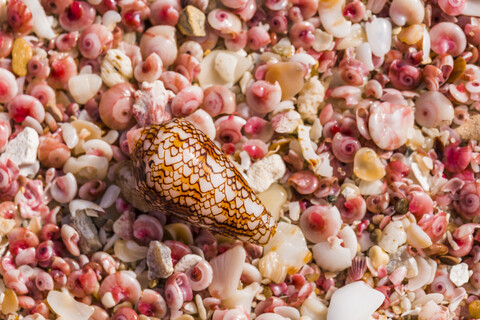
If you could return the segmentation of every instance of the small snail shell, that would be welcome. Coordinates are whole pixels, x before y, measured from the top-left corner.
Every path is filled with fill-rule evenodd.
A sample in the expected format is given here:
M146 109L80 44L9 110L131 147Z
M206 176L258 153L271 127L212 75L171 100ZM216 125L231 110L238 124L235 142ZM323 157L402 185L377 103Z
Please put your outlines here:
M138 189L148 203L191 224L207 228L223 235L258 244L265 245L275 232L276 222L249 186L241 174L221 150L203 133L187 121L180 119L173 120L143 128L138 131L132 155L134 175Z

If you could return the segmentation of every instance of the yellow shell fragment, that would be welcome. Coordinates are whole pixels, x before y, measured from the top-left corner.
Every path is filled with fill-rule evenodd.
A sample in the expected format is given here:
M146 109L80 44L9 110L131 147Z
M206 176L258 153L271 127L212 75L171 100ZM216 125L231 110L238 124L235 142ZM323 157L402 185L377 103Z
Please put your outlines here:
M33 52L31 47L29 43L25 39L21 38L17 38L13 43L12 52L12 69L15 74L19 76L26 76L28 71L27 66L28 63L33 56Z
M398 39L403 42L407 44L412 45L417 43L423 39L424 26L420 24L415 24L407 27L404 27L397 36Z
M17 311L19 307L18 300L16 293L12 290L10 289L6 289L4 294L4 298L2 303L1 308L2 313L6 315Z
M386 172L384 167L375 151L369 148L366 147L359 149L355 155L354 162L354 172L356 176L364 180L373 182L380 179L385 176Z
M282 100L286 100L291 98L301 91L303 87L304 81L304 70L300 64L295 62L278 62L267 67L267 70L265 76L265 80L273 84L278 81L282 91Z

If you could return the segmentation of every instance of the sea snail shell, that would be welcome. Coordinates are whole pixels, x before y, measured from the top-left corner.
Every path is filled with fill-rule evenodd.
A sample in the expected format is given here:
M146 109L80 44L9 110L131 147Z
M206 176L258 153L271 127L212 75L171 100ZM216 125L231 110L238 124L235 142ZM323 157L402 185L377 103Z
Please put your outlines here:
M249 186L241 174L221 150L203 133L187 121L180 119L173 120L143 128L138 131L132 156L134 174L137 186L142 196L156 208L195 225L207 228L223 235L258 244L265 245L275 232L276 222Z

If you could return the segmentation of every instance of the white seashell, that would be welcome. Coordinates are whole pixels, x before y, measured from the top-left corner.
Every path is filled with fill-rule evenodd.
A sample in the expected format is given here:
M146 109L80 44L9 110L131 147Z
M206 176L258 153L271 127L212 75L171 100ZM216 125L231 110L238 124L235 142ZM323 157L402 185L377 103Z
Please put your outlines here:
M354 320L363 320L368 319L377 308L381 306L385 298L385 296L380 292L370 287L361 281L348 284L334 292L331 298L327 316L327 320L341 320L345 319Z
M416 248L426 248L432 245L432 241L430 237L424 232L422 228L420 228L416 223L412 223L406 228L407 238L407 242L411 245Z
M300 313L297 309L290 306L281 306L274 308L274 312L277 314L282 316L288 319L295 320L301 319L300 318Z
M418 315L418 320L428 320L433 319L438 316L438 314L442 311L442 307L437 304L433 301L429 300L425 305L424 304Z
M257 320L286 320L288 319L280 315L273 313L265 313L260 315L255 318Z
M320 52L320 51L331 50L333 46L333 35L324 31L320 29L316 29L314 33L315 39L315 40L312 46L314 50Z
M109 31L113 31L117 23L121 22L122 18L120 14L117 12L113 10L108 10L110 11L105 12L102 17L102 23Z
M195 254L187 254L180 259L175 266L174 271L177 272L184 272L189 269L193 267L201 261L204 260L199 256Z
M343 14L342 10L345 4L345 0L333 0L331 1L320 1L318 6L318 10L319 16L323 26L327 32L338 38L343 38L349 35L351 28L351 22L346 20Z
M378 57L383 57L391 49L392 33L392 26L389 20L382 18L377 18L372 21L365 24L365 29L367 36L368 42L373 54Z
M287 267L283 261L282 262L280 258L278 252L273 251L266 254L265 253L258 263L259 271L263 277L269 279L275 283L282 283L287 275Z
M252 302L254 298L259 291L261 286L259 282L254 282L241 290L237 290L234 294L227 299L222 299L222 302L229 308L233 308L239 305L244 306L245 310L249 313L251 312Z
M75 147L78 143L79 142L79 138L77 133L74 127L69 123L62 123L61 126L62 134L62 138L65 143L69 149L71 149Z
M431 45L431 41L430 36L428 30L426 26L424 26L423 36L422 43L422 47L423 57L422 55L423 60L422 63L428 63L430 55ZM467 4L468 6L468 2L467 0Z
M393 253L397 251L398 247L404 244L407 240L407 236L401 221L393 221L386 225L383 231L382 236L377 244L388 253Z
M401 26L415 24L419 24L423 22L425 14L425 8L423 4L420 0L393 0L390 6L389 13L392 20L396 25Z
M148 250L148 247L139 246L135 241L129 240L125 241L120 239L115 242L114 249L115 256L120 260L124 262L134 262L146 258Z
M407 286L409 290L414 291L432 282L436 271L436 266L437 266L436 262L430 259L429 258L425 259L419 256L414 257L418 267L418 275L415 277L409 279Z
M431 189L428 188L430 188L429 177L431 177L431 175L427 173L428 174L423 174L421 170L416 162L413 162L411 165L411 169L414 176L423 189L427 192Z
M355 50L356 55L356 59L357 59L362 62L369 72L370 71L374 70L374 68L372 56L372 50L369 43L367 42L363 42L363 43L356 47L356 52Z
M303 124L298 126L298 140L302 149L302 152L305 159L310 165L316 175L327 177L331 177L333 173L333 168L330 164L328 157L327 151L319 155L316 153L312 146L312 142L310 138L310 133L311 127L303 125Z
M322 242L317 243L312 249L314 259L317 265L324 270L334 272L342 271L348 268L352 265L352 259L351 250L342 246L343 241L335 236L328 241Z
M355 24L351 26L350 33L337 44L337 49L339 50L343 50L352 47L357 47L366 41L366 37L365 32L360 24Z
M117 139L119 138L120 134L117 130L109 130L102 138L103 142L104 141L110 145L114 144Z
M302 317L309 317L312 319L325 320L327 313L328 309L319 297L313 292L312 292L306 300L305 300L300 308L300 312Z
M103 81L107 86L111 87L117 84L126 82L133 77L133 68L131 59L122 51L118 49L111 49L107 51L107 52L102 62L101 67L101 77Z
M358 187L361 195L377 195L382 193L383 189L382 188L383 184L382 180L377 180L372 182L365 180L361 179L361 180Z
M90 209L86 211L87 216L99 217L98 216L98 214L104 214L105 210L100 206L93 202L86 200L79 199L75 199L69 203L69 210L71 215L74 216L78 210L81 210Z
M238 61L237 58L230 54L223 52L219 52L215 57L215 61L214 66L216 71L221 78L229 83L233 83L235 76L235 72Z
M75 178L72 173L68 173L60 178L64 181L62 183L63 189L67 190L61 190L55 181L59 178L55 179L51 186L50 193L53 199L58 202L62 204L68 203L72 201L75 196L77 192L77 183ZM62 179L66 179L68 181L65 181Z
M113 156L113 151L110 145L102 139L92 139L87 141L82 145L82 147L87 154L101 154L101 156L106 158L110 162Z
M242 273L242 277L245 277L251 281L260 283L262 280L262 276L259 270L253 265L249 263L245 263L243 267Z
M52 28L44 9L39 0L23 0L23 2L30 10L32 14L33 26L33 30L37 36L41 38L45 38L51 40L57 36Z
M218 84L230 87L239 80L252 65L252 61L248 58L242 56L235 52L224 50L214 50L205 57L200 64L201 70L198 78L200 85L202 88L209 85ZM231 61L236 60L233 76L234 77L228 76L229 80L225 80L226 74L220 76L216 66L216 58L218 54L221 54L221 60ZM222 68L223 64L219 64L218 67L221 70L226 70Z
M80 184L90 180L103 179L106 177L109 163L105 157L101 157L93 155L83 155L77 158L69 158L65 163L62 170L66 173L70 172L74 174Z
M66 319L71 320L82 320L89 319L94 312L94 308L83 303L76 301L71 295L66 292L62 292L53 290L48 293L47 298L47 302L50 308L59 316Z
M107 209L108 208L112 206L118 198L121 192L121 190L117 185L113 184L107 188L107 189L102 197L101 201L100 202L100 207Z
M264 248L264 254L271 252L275 252L279 254L279 258L288 268L289 272L296 272L311 259L311 252L308 250L305 238L301 230L298 226L290 224L284 222L280 222L277 227L277 230L274 236Z
M74 76L69 79L68 84L69 91L72 96L76 102L80 104L84 104L94 97L96 95L102 84L102 78L96 74L91 73L89 74L81 74Z
M440 293L431 293L429 294L428 294L421 296L413 301L412 308L413 309L420 307L421 307L430 301L432 301L437 304L442 302L444 299L444 295Z
M243 268L243 264L245 263L246 253L244 249L240 246L236 246L220 255L212 259L210 262L213 272L213 278L208 290L213 297L225 299L232 297L236 292Z
M337 236L342 240L343 240L343 246L348 249L350 250L350 256L352 260L355 256L357 251L358 245L358 243L356 235L353 229L349 226L345 226L338 234Z
M283 177L286 171L286 167L284 162L280 155L276 154L273 154L256 162L247 169L246 175L249 183L254 191L258 193L266 191L272 184L276 182Z

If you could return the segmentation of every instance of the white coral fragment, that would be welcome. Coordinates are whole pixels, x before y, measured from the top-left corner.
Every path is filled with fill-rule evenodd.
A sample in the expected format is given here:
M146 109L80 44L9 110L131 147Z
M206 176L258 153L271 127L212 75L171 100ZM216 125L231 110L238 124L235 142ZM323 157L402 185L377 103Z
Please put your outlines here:
M276 154L273 154L265 158L256 162L251 166L249 168L246 173L248 181L254 191L258 193L265 191L275 182L280 179L284 175L286 171L286 167L284 162L280 155Z

